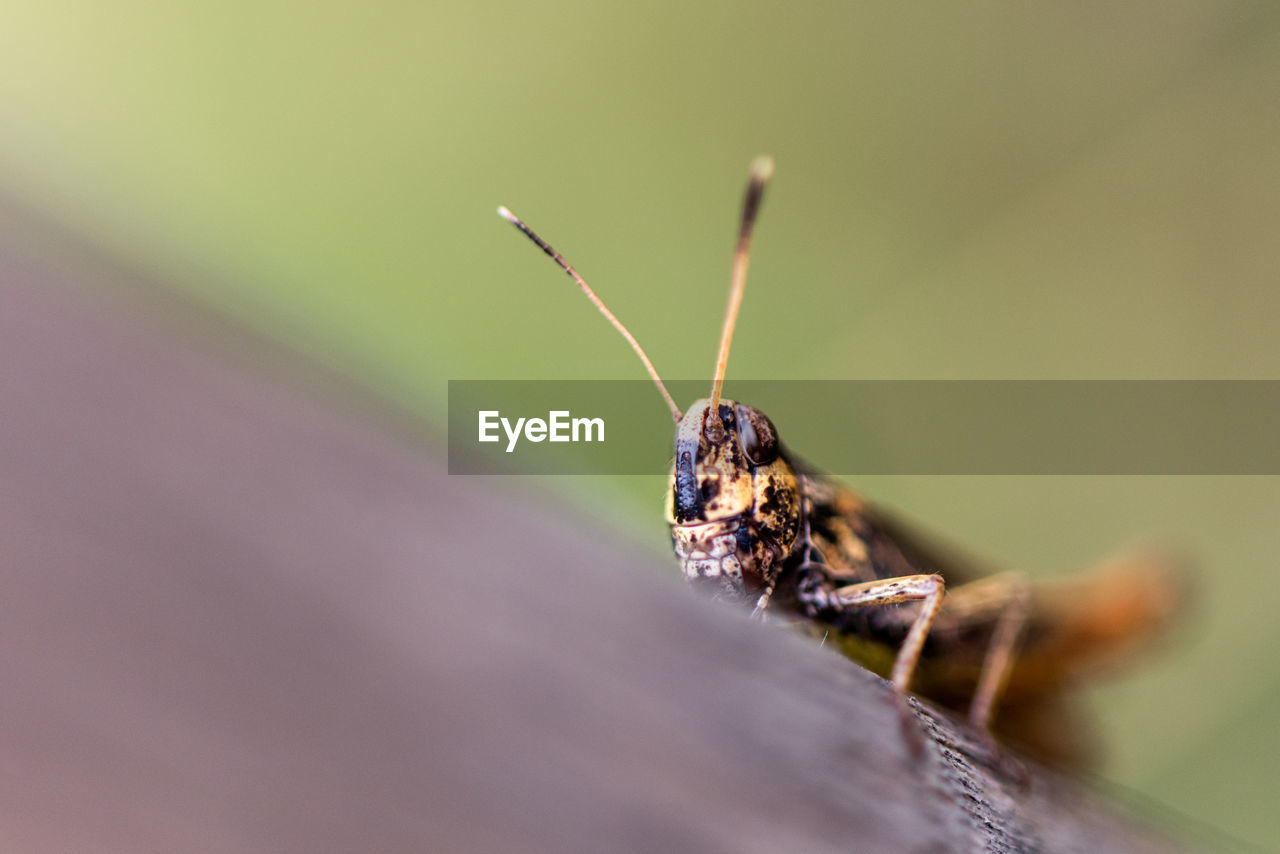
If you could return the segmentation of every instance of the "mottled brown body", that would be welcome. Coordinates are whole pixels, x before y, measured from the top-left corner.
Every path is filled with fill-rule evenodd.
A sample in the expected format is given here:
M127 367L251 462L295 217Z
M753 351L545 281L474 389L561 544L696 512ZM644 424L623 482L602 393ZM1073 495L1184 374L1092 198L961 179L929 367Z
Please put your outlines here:
M675 456L666 506L675 551L687 580L717 596L753 605L756 615L788 615L796 625L891 680L901 699L910 689L951 709L966 710L972 723L1057 764L1082 764L1089 746L1063 709L1065 687L1149 635L1166 622L1178 603L1178 586L1166 563L1149 557L1120 560L1066 582L1030 584L1017 573L986 574L963 565L952 554L930 549L852 492L805 465L784 448L770 419L757 409L721 398L725 368L746 277L750 236L773 165L769 157L755 160L743 204L729 298L710 396L681 413L641 346L564 259L505 207L498 212L556 261L625 337L645 365L676 420Z
M894 585L903 580L940 577L938 607L921 634L920 650L901 685L946 707L972 713L988 672L986 705L975 721L1039 758L1060 765L1082 765L1091 758L1086 732L1073 721L1064 702L1065 688L1163 626L1179 601L1169 568L1158 559L1133 557L1067 581L1030 585L1014 574L988 575L928 546L847 488L798 461L783 446L769 420L758 410L726 400L718 403L719 424L708 431L709 405L704 399L691 406L679 425L667 509L675 551L687 579L717 596L755 605L756 612L789 616L798 627L883 676L891 675L928 601L922 596L850 606L848 590L870 588L892 598ZM1016 615L1018 631L1000 641L1010 614Z

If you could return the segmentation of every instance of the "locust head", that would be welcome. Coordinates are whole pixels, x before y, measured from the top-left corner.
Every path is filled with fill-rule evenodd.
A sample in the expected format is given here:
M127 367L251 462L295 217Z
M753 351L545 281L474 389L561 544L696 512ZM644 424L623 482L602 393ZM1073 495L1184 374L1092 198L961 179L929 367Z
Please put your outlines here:
M801 519L802 501L799 480L781 449L775 429L767 417L757 409L722 399L721 392L732 336L743 295L748 264L750 239L763 191L773 171L773 159L761 156L753 164L744 199L733 263L729 305L724 319L711 394L682 414L642 347L566 260L504 206L498 212L533 241L569 275L630 344L644 364L677 423L674 466L667 501L667 518L672 528L673 544L687 579L708 584L720 595L731 598L760 597L761 606L768 598L784 560L794 545Z
M744 599L768 593L796 539L801 517L801 497L798 479L783 453L773 424L759 409L721 399L713 412L709 399L695 402L683 416L676 430L675 458L666 507L675 551L687 579L725 598Z

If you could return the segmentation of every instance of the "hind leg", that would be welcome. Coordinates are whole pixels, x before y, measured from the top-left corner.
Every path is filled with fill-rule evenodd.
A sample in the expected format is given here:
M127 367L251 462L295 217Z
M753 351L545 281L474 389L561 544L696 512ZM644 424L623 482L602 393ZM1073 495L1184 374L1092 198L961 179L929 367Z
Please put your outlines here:
M989 729L993 713L1011 673L1019 640L1030 613L1030 589L1024 577L1015 573L1002 573L965 584L950 591L942 609L944 616L959 625L988 624L994 619L995 624L985 655L977 686L970 703L969 720L976 728Z
M830 604L842 609L916 601L923 603L900 648L891 673L891 680L899 693L906 693L929 631L941 612L952 625L987 625L995 623L970 707L969 718L975 726L986 729L1011 671L1019 638L1029 613L1029 591L1023 576L1007 573L975 581L947 591L939 575L916 575L885 579L838 588L829 595Z

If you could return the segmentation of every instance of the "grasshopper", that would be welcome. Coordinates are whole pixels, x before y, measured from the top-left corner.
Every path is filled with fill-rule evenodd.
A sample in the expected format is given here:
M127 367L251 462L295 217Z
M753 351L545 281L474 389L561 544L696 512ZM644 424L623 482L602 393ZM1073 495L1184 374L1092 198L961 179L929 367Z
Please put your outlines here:
M1082 765L1090 756L1062 701L1063 689L1085 672L1149 636L1168 621L1180 599L1178 582L1167 560L1153 556L1120 557L1070 580L1032 583L1020 573L984 574L925 542L850 489L820 473L784 446L771 420L760 409L723 398L722 390L731 341L744 292L752 232L773 161L763 156L753 163L739 223L729 295L710 394L682 413L639 343L560 254L504 206L498 212L551 257L630 343L662 395L677 425L666 509L675 554L688 581L720 598L740 602L760 619L777 613L887 679L904 704L909 689L953 711L966 712L971 725L1054 765Z

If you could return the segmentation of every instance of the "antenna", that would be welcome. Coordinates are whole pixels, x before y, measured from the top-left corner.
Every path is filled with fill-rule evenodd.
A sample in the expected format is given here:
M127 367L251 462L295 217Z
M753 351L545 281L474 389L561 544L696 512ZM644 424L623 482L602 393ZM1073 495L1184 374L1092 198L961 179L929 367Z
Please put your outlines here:
M521 220L504 206L499 206L498 213L501 217L511 223L522 232L536 245L556 262L581 288L596 307L625 338L642 361L671 411L676 422L681 420L681 412L663 383L652 363L634 337L606 306L585 281L565 259Z
M774 162L770 156L760 156L753 161L749 183L746 190L733 261L729 301L724 320L711 391L709 412L712 424L719 425L720 421L718 407L732 338L743 296L749 261L750 240L765 186L773 174Z

